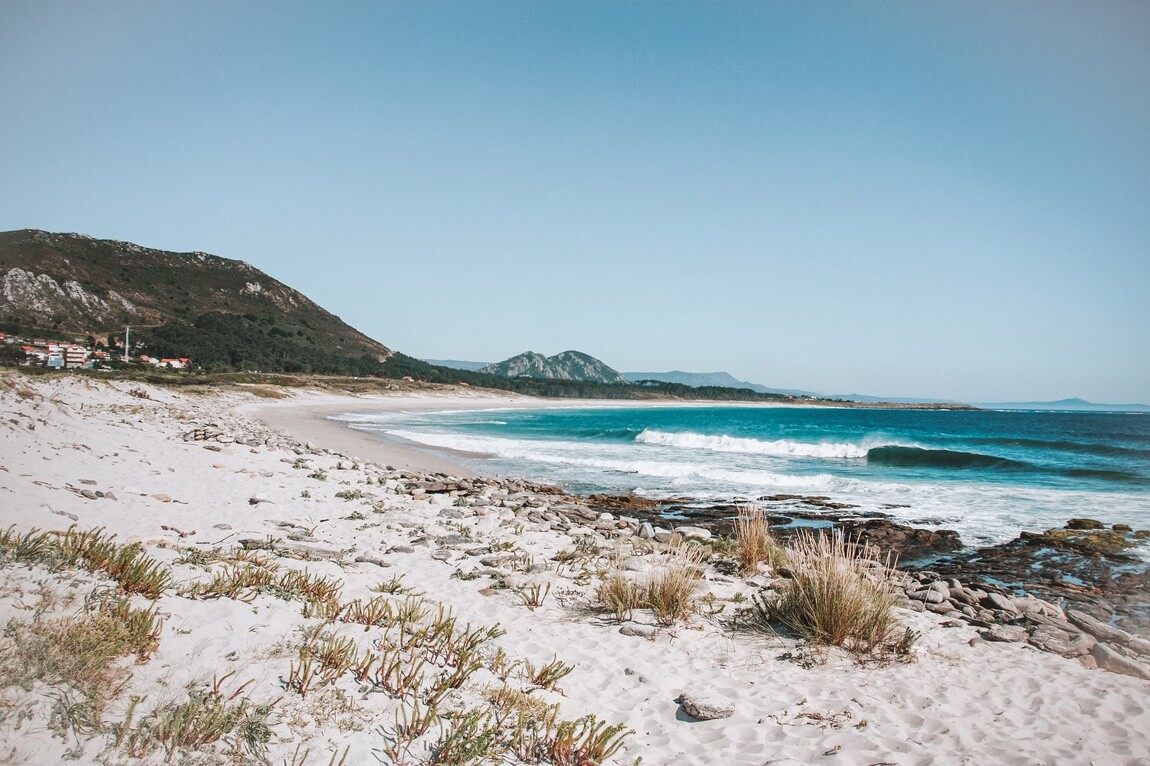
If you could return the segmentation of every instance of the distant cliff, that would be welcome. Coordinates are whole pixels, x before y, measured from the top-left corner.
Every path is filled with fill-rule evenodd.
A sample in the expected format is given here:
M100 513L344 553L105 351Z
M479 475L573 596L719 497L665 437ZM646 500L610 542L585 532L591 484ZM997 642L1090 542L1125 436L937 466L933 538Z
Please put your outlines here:
M581 352L569 350L550 357L528 351L501 362L486 366L480 372L504 377L515 378L524 377L536 379L581 381L603 383L626 383L624 376L601 361Z

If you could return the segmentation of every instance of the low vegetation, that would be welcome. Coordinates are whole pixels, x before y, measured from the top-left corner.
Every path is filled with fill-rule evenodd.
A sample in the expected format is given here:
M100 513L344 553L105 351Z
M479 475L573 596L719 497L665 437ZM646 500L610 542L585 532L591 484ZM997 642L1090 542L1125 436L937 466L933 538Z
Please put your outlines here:
M695 609L694 595L698 588L701 575L700 565L708 552L704 547L691 544L680 544L669 548L663 558L644 577L632 578L618 566L604 577L594 595L594 603L598 608L611 612L617 621L629 619L635 609L650 608L659 624L669 625L689 617Z
M763 509L756 507L740 507L735 523L735 550L741 573L746 576L754 575L759 572L760 565L765 564L776 570L785 563L786 557L783 549L770 533L769 524Z
M836 530L830 534L809 534L798 537L788 552L790 575L772 594L755 598L754 607L758 623L771 629L782 628L814 646L836 646L845 648L858 656L870 656L890 651L907 653L914 635L901 629L893 613L898 600L891 583L893 571L890 563L881 560L876 549L847 541L841 532Z

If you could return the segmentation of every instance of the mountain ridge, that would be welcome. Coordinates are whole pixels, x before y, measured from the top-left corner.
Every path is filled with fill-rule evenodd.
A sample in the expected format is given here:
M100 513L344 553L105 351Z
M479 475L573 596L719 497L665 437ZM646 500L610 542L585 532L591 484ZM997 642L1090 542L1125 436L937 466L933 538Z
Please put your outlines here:
M526 377L539 379L580 381L613 384L627 382L622 374L590 355L574 350L568 350L549 357L530 351L524 352L506 360L483 367L479 372L511 378Z

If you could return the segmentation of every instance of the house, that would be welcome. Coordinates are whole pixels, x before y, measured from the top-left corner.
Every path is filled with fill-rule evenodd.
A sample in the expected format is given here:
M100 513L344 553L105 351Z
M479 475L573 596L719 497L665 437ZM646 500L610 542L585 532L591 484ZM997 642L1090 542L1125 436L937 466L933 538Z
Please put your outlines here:
M77 368L85 366L88 358L88 350L86 347L77 345L70 345L63 348L63 355L66 368Z

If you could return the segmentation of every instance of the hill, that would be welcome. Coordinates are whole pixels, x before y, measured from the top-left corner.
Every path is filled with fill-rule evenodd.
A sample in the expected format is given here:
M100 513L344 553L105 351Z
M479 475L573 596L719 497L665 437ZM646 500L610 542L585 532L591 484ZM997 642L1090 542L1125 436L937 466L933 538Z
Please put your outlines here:
M775 393L770 389L761 385L739 380L727 372L694 373L675 370L667 372L623 372L625 379L631 382L637 382L649 380L680 384L693 387L711 386L748 389L761 393Z
M148 248L126 242L33 230L0 232L0 328L16 333L99 337L132 326L132 335L148 353L159 356L190 356L199 365L211 369L256 369L266 371L368 373L391 355L390 349L351 327L303 295L247 263L198 252L178 253Z
M624 376L601 361L581 352L570 350L548 357L529 351L495 364L482 368L479 372L510 378L526 377L537 379L594 382L609 384L626 383Z

